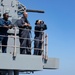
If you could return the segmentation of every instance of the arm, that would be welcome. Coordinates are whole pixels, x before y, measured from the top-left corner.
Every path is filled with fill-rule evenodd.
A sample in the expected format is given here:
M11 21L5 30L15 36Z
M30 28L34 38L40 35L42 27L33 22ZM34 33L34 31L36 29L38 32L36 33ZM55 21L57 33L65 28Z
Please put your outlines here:
M47 26L48 25L44 24L44 28L42 29L47 30Z
M33 28L31 26L27 26L29 27L27 28L31 30Z
M5 25L2 27L9 29L13 28L12 27L11 25L7 26Z
M3 24L3 27L9 29L11 29L13 26L11 22L11 21L8 20L7 25Z
M41 26L40 25L36 25L35 28L35 30L40 30L41 28Z
M24 28L29 24L25 23L21 18L19 21L18 19L16 23L19 28Z

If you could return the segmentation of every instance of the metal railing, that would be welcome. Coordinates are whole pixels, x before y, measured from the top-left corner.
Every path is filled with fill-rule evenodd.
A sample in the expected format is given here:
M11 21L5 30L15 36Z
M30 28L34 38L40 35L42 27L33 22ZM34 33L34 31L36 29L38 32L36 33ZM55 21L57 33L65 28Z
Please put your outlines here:
M42 50L42 54L43 58L47 59L48 51L48 36L45 32L41 31L37 31L31 30L31 33L38 32L42 32L43 33L42 38L41 40L38 40L42 42L42 48L41 49L37 48L34 48L34 44L33 46L35 40L36 42L37 40L38 39L34 39L34 34L33 37L29 38L23 38L18 36L17 33L17 28L16 27L12 27L14 28L14 33L13 34L15 35L11 35L5 36L7 35L1 35L0 33L0 37L4 37L13 38L12 42L13 40L14 42L13 46L12 44L11 46L9 42L8 45L2 45L0 40L0 49L1 51L1 47L7 47L14 48L13 53L11 52L13 55L14 56L16 56L17 52L17 48L20 48L18 49L22 48L31 49L31 51L34 50L32 51L37 50ZM21 39L30 39L31 41L31 47L30 48L28 47L19 47L21 46L17 44L17 38L18 40ZM27 29L18 28L20 31L20 29L23 30L29 30ZM11 32L10 34L12 34ZM9 40L9 39L8 38L8 40Z

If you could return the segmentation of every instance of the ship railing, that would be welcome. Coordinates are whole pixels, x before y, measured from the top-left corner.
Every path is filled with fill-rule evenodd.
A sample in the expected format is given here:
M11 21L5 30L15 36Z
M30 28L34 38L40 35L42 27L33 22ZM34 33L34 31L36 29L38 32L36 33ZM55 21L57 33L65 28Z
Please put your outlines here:
M9 33L8 32L8 36L4 35L0 35L0 37L8 37L8 41L10 37L11 38L12 38L13 43L14 41L13 45L9 44L12 42L10 42L6 45L2 45L1 39L0 42L0 53L2 53L2 47L6 47L13 48L13 52L11 52L10 51L11 55L12 53L15 58L17 53L17 49L18 47L20 51L20 48L30 49L32 53L31 54L31 55L35 55L33 54L34 50L41 50L42 52L42 58L43 58L47 59L48 57L47 58L48 54L48 34L47 34L43 31L37 31L26 29L21 28L13 27L13 31L15 32ZM24 30L29 30L31 33L31 37L29 38L25 38L19 37L19 35L17 31L21 30L19 29ZM19 39L31 40L31 47L20 47L20 43L18 42L17 44L17 41L19 41ZM42 39L41 40L35 39L34 38L34 32L37 32L42 33ZM34 42L36 41L41 41L42 43L42 48L41 49L37 48L34 48ZM1 33L1 32L0 31L0 33ZM8 53L8 52L7 51L7 53ZM19 54L20 54L20 53L19 52Z

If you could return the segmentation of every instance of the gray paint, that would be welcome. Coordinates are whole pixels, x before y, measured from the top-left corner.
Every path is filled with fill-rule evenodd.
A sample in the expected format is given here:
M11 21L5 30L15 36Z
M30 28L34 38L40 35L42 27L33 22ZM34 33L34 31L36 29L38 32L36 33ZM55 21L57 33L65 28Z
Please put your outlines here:
M17 70L42 70L43 68L42 57L41 56L27 55L23 55L17 54L15 60L13 60L13 58L12 54L7 54L9 53L4 54L6 53L1 53L0 56L0 69L4 69Z
M43 68L46 69L58 69L59 67L59 59L57 58L48 58L48 61L45 63Z

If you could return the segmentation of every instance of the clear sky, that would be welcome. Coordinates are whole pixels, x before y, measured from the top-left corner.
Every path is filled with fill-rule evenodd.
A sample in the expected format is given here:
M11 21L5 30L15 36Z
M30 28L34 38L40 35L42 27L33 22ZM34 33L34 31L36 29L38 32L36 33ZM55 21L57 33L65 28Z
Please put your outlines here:
M48 33L49 43L48 53L49 57L55 57L60 59L59 69L55 70L45 70L38 72L34 73L34 75L75 75L75 0L18 0L22 3L28 8L33 9L38 9L42 10L41 9L45 11L45 13L43 14L33 13L29 13L28 12L29 16L28 18L33 28L34 28L34 24L36 19L40 19L44 20L47 25L48 29L46 32Z

